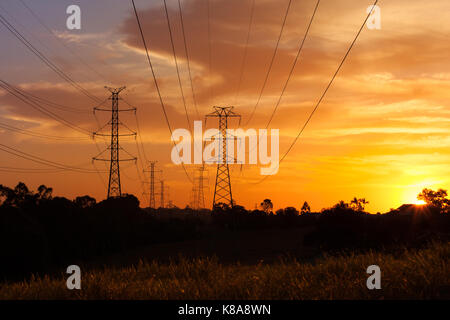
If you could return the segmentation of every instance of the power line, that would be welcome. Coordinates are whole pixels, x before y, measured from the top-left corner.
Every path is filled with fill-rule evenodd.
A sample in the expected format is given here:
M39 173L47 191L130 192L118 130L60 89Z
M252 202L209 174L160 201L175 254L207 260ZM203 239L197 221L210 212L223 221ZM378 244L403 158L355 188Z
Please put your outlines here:
M101 74L84 61L80 56L65 44L45 23L24 1L25 0L20 0L21 3L30 13L39 23L41 26L45 28L47 32L55 38L67 51L75 57L89 70L107 82L112 83L109 81Z
M145 161L149 161L148 160L145 150L143 141L140 127L138 118L136 114L135 115L136 122L137 128L137 134L140 141L141 146L143 153Z
M67 165L60 163L52 161L26 153L17 149L10 147L0 143L0 150L5 152L27 160L59 169L67 171L73 171L81 173L95 173L95 171L83 168Z
M17 25L15 26L20 26L22 29L23 30L28 33L28 35L32 37L35 41L41 45L41 47L46 49L48 53L53 51L45 44L45 43L41 41L37 35L36 36L35 30L32 31L28 28L10 13L6 8L1 5L0 4L0 9L7 14L7 16Z
M185 112L189 130L191 130L191 126L189 117L186 104L184 93L181 81L180 73L174 44L171 26L170 21L166 0L163 0L165 12L165 14L169 32L172 51L176 68L177 75L178 79L178 82Z
M101 78L107 82L112 82L107 80L105 76L101 74L91 66L84 60L78 54L62 41L58 35L39 17L39 15L34 12L32 8L27 5L24 0L19 0L24 8L29 11L29 12L49 34L57 40L69 53L75 57L90 71L96 74ZM0 9L1 9L18 25L24 30L28 32L37 42L49 52L53 52L53 50L43 43L36 35L36 34L31 31L7 11L4 7L0 5ZM63 106L70 109L72 107ZM103 63L107 63L104 60ZM62 111L68 111L67 109ZM85 112L84 110L79 112ZM76 109L75 107L71 109Z
M252 4L251 5L249 22L246 40L242 62L240 70L240 74L238 82L237 89L235 97L235 104L236 102L240 92L243 76L244 72L244 68L246 64L248 49L249 41L252 27L254 11L255 4L255 0L252 0Z
M0 87L6 90L17 98L24 102L28 104L39 111L52 118L65 125L69 124L70 128L74 129L83 133L88 133L90 136L90 131L84 129L80 127L75 125L64 118L56 114L42 106L42 103L50 107L54 107L63 111L72 111L71 109L67 110L64 108L70 108L76 110L80 110L63 105L62 105L34 95L17 87L12 86L12 85L5 81L0 79ZM104 104L108 99L107 98L93 108L95 109ZM85 113L85 111L73 111L77 113ZM86 137L80 137L79 139L86 139ZM44 136L44 135L36 133L34 134ZM55 136L51 137L48 138L55 138ZM58 138L64 138L63 136ZM96 119L98 123L98 119L96 118Z
M0 166L0 172L11 173L41 173L39 174L46 173L60 173L64 171L63 169L56 169L52 170L48 169L42 169L24 168L10 167Z
M95 164L95 161L91 161L92 165L97 172L100 179L105 189L107 189L107 185L105 180L103 176L100 173ZM102 151L98 145L96 139L95 141L95 137L97 136L93 135L93 141L98 152L98 154L102 154ZM105 167L105 172L108 172L108 168L109 169L106 162L103 162L103 163ZM95 112L94 111L94 115L97 121L98 125L99 129L100 127L100 125L96 116ZM105 148L109 147L108 146L106 141L104 141L105 143Z
M164 4L165 12L170 38L172 50L176 68L178 78L178 82L180 89L181 94L185 112L189 130L191 131L192 130L190 120L187 109L186 104L184 93L182 85L181 80L178 63L174 44L172 31L169 16L166 0L163 0Z
M145 150L141 133L141 131L138 118L137 115L137 108L132 105L127 101L123 98L122 97L122 101L126 103L127 105L136 110L136 112L134 112L136 123L137 133L137 137L139 140L141 146L142 152L144 156L145 161L149 162L148 161L148 160ZM139 159L141 160L141 164L144 169L144 166L142 162L142 157L139 149L139 145L137 139L135 139L137 148L139 155Z
M210 0L206 0L207 4L207 28L208 48L208 53L209 73L209 81L208 85L209 89L209 101L211 104L212 92L211 80L212 72L212 55L211 36L210 16Z
M40 104L26 96L20 89L14 87L5 81L0 79L0 87L1 87L8 92L28 105L64 125L72 129L82 133L90 135L89 131L74 124L66 120L60 116L51 111L44 107Z
M320 3L320 0L317 0L314 10L304 35L297 52L296 56L294 60L287 78L283 86L282 90L269 119L267 125L266 123L266 128L267 130L276 112L284 94L293 73L300 55L311 26L317 11L318 7ZM252 152L254 148L253 149L248 152Z
M145 161L148 161L146 156L144 147L143 146L142 140L138 123L138 118L135 112L135 116L137 125L137 137L135 137L135 141L138 154L138 158L142 168L142 171L146 170L145 169L142 154L144 154ZM138 169L138 164L137 162L135 163L138 175L138 178L141 183L143 190L144 188L144 184L145 184L140 174L139 167ZM139 137L141 145L142 151L144 153L141 153L138 141L138 137Z
M136 19L140 33L146 53L147 59L153 78L155 86L163 112L166 122L167 125L170 132L171 136L173 136L173 132L170 124L166 110L161 94L159 86L157 80L150 57L148 49L143 32L137 11L134 1L135 0L131 0L133 7ZM182 162L182 166L186 176L190 182L192 182L191 178L190 178L184 165ZM173 142L174 146L178 149L177 145L174 140Z
M140 172L138 164L139 163L135 162L135 166L137 174L138 179L141 184L141 187L143 191L143 193L142 193L146 201L147 200L148 200L146 192L145 182L142 177L141 174L141 170ZM144 168L142 168L142 172L144 172Z
M103 177L100 172L95 165L95 162L93 161L91 162L93 167L102 183L106 190L107 186L105 180L104 181Z
M304 35L291 68L285 83L283 87L279 98L278 99L273 111L266 126L266 130L268 128L276 112L284 94L289 82L295 68L303 47L313 21L320 3L320 0L317 0L316 5L315 7L307 28Z
M46 99L30 93L30 92L24 90L17 87L16 86L15 90L19 91L24 95L31 100L35 100L39 103L43 104L49 107L57 109L63 111L75 113L84 114L90 113L89 111L74 107L69 106ZM98 107L104 104L107 100L107 98L100 103L95 107Z
M142 170L143 174L145 172L145 168L144 161L148 162L148 158L147 158L142 138L138 119L136 112L135 114L136 123L137 129L137 137L135 137L135 141L139 160ZM145 183L144 179L142 179L141 173L138 166L137 162L135 163L139 181L140 181L142 189L143 189L143 194L145 198L145 200L148 200L146 191L145 190ZM142 150L142 155L139 146L138 140L139 138ZM142 156L143 153L143 158Z
M283 20L279 35L276 44L266 75L262 86L256 103L245 125L246 127L252 119L261 99L269 77L276 55L283 32L291 5L292 0L289 0Z
M21 92L35 100L49 107L60 110L61 111L69 112L81 114L86 114L90 112L86 110L82 110L81 108L76 108L68 106L48 100L44 98L37 96L25 91L22 89L20 89ZM100 105L101 105L107 100L104 100Z
M178 4L180 16L180 19L182 31L184 45L186 57L189 76L192 94L194 106L196 111L197 116L200 120L200 116L198 110L197 102L195 94L194 89L190 64L190 60L188 50L186 37L184 23L183 15L182 11L181 0L178 0Z
M364 20L361 26L342 59L331 79L310 114L295 138L287 150L281 158L278 164L277 169L281 163L292 149L303 132L321 103L336 77L357 40L363 29L374 8L378 2L378 0L376 0L372 6L370 11ZM267 175L255 184L258 184L262 182L270 176Z
M87 133L90 137L90 132L82 128L75 125L61 117L48 110L38 103L32 100L24 93L19 89L15 88L6 82L0 79L0 86L14 96L35 109L41 112L62 124L72 129L82 133ZM48 135L43 135L34 133L27 130L23 130L7 125L3 125L10 130L17 131L19 130L21 133L38 137L39 136L43 138L56 139L62 138ZM100 177L100 173L94 165L95 170ZM98 150L99 149L97 144L95 140L93 140Z
M89 98L97 102L100 102L100 99L92 95L84 88L76 82L69 76L65 73L49 59L40 51L29 42L12 24L8 22L4 16L0 14L0 23L4 26L24 45L37 57L53 71L60 77L71 85Z
M57 136L42 134L29 130L18 128L4 123L0 123L0 128L19 133L25 135L31 136L44 139L65 140L88 140L89 138L85 136L81 137L69 137Z

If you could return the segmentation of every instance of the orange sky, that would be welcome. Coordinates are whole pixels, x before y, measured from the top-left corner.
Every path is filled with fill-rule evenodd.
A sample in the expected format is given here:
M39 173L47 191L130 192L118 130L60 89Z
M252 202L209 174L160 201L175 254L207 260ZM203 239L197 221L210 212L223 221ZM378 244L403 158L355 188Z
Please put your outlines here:
M269 197L276 207L293 206L299 208L306 199L315 211L330 206L342 199L349 200L354 196L368 198L370 212L385 211L405 203L412 203L423 187L450 189L450 99L449 17L450 5L448 1L381 1L381 30L364 30L333 85L300 139L281 165L278 173L259 184L259 167L247 165L241 171L238 166L232 170L232 189L236 202L250 208ZM178 207L189 203L192 188L181 167L170 162L170 135L159 104L130 2L116 1L79 1L83 17L81 30L68 31L65 26L65 8L70 1L27 1L29 5L58 36L61 42L56 41L17 1L4 1L0 12L37 47L80 84L102 100L108 97L103 85L128 86L122 97L138 108L139 123L147 158L158 162L170 191L170 197ZM248 26L250 0L210 0L211 20L211 74L209 68L206 9L205 0L183 0L182 4L196 97L201 118L212 110L211 105L233 105L245 123L255 104L275 46L288 0L257 0L240 94L236 94ZM351 0L322 0L292 78L270 127L280 129L280 154L284 153L316 103L365 17L367 8L373 1ZM97 130L97 123L91 112L94 103L58 77L1 26L0 78L34 95L85 110L83 114L53 109L57 114L90 131ZM187 128L162 1L136 1L172 128ZM315 5L315 0L293 0L272 72L250 127L264 128L278 98ZM40 139L0 129L2 143L40 157L58 162L93 169L89 160L99 152L90 139L63 141ZM22 180L35 190L40 183L52 186L57 194L71 198L88 193L100 200L106 196L105 186L97 174L63 173L33 173L1 172L0 183L11 186ZM44 134L80 138L80 133L59 124L0 90L0 122ZM194 109L179 19L177 0L168 0L169 10L187 106L191 119L199 120ZM124 191L136 195L147 204L135 165L123 163L122 182ZM0 152L1 167L40 168L46 167ZM216 168L210 164L207 202L211 203ZM126 139L122 144L131 154L138 155L135 140ZM136 130L135 116L123 114L123 123ZM108 116L101 114L98 121L105 123ZM192 175L193 166L186 166ZM97 168L106 170L99 162Z

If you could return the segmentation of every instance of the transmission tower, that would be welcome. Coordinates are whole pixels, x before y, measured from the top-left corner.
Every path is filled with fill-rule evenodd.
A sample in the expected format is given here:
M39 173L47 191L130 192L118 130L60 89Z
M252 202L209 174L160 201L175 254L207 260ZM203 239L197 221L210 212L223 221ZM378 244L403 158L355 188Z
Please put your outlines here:
M155 194L156 196L155 189L155 173L159 172L162 173L162 170L155 170L155 166L157 162L158 161L149 161L149 170L144 170L144 172L149 172L150 174L150 192L149 207L154 208L156 208L156 201Z
M96 156L93 160L110 162L109 175L109 181L108 185L107 198L122 196L122 193L120 175L120 168L119 163L122 161L137 161L136 157L125 159L120 159L120 153L119 151L124 149L119 144L119 137L124 136L136 136L136 132L132 132L128 134L119 134L119 129L122 124L119 119L119 112L128 111L136 111L136 108L124 109L119 109L119 93L126 88L125 87L115 88L105 87L111 94L110 99L112 103L111 109L103 109L98 107L94 107L94 116L96 111L102 111L111 112L111 120L97 131L93 133L94 138L96 136L110 137L110 145ZM108 150L110 151L110 159L99 158L100 155ZM111 133L108 134L100 133L106 126L111 126Z
M164 198L167 202L167 204L166 208L173 208L173 202L170 198L170 187L164 184L164 186L165 190L166 190L164 194Z
M175 207L172 200L171 201L170 191L170 187L166 185L165 186L165 199L167 202L167 206L165 207L169 208L173 208Z
M208 187L204 183L207 178L204 174L207 170L205 166L201 166L195 170L193 178L193 197L192 208L198 210L202 208L205 208L205 200L204 189Z
M160 203L161 208L165 208L165 198L164 196L166 191L165 191L167 187L165 186L164 185L164 181L162 178L159 182L161 187L159 195L160 195L161 205Z
M239 124L240 122L241 116L232 111L234 107L223 107L213 106L214 110L212 113L205 115L205 123L208 118L213 117L218 118L219 123L220 143L220 151L217 158L217 170L216 179L213 202L213 208L216 204L223 203L233 207L233 202L229 169L228 163L230 162L227 153L227 142L230 138L227 133L228 123L228 118L239 118Z

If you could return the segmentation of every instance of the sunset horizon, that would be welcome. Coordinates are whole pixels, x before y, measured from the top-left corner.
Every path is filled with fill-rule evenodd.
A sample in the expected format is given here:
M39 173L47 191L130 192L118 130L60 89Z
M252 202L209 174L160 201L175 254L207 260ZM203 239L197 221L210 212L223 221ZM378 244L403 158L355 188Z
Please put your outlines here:
M431 19L431 14L449 6L441 1L433 1L420 11L427 19L417 19L415 6L405 1L381 2L382 29L364 29L316 113L277 173L259 184L259 165L233 166L231 181L235 202L249 208L269 197L276 207L299 206L307 200L315 211L330 206L340 200L357 196L369 199L369 212L385 212L404 203L413 203L417 194L424 188L449 189L449 106L447 102L450 66L444 42L432 42L432 37L439 39L448 27L442 18ZM81 30L66 30L65 16L51 13L63 11L64 4L41 1L40 5L28 4L34 15L19 2L4 2L2 15L31 42L93 95L102 101L110 97L104 86L128 86L121 96L131 105L137 108L143 149L148 159L158 161L174 204L182 208L191 202L191 185L181 167L170 162L171 141L152 80L133 13L127 2L115 1L108 16L95 17L102 9L102 1L85 5ZM197 18L209 9L199 1L184 2L183 15L195 100L191 91L177 3L169 1L168 10L176 54L191 127L194 120L203 121L214 105L234 106L246 124L263 86L288 2L267 1L255 4L247 47L246 40L248 28L252 1L239 2L239 12L227 1L214 1L210 8L210 58L208 54L207 20ZM345 0L338 6L326 1L320 4L289 83L269 128L280 129L280 155L285 152L313 108L366 15L366 8L371 2ZM91 133L99 129L91 110L96 104L53 73L4 27L1 34L3 60L2 80L35 96L77 109L50 109ZM82 164L91 170L90 159L99 153L93 141L35 110L2 89L1 94L3 124L46 135L67 137L70 142L30 136L2 128L5 144L36 156L73 166ZM164 9L159 2L147 4L137 1L143 29L172 128L187 128ZM314 8L315 1L298 2L293 1L268 78L249 128L264 128L280 94ZM34 189L43 184L53 187L57 195L73 198L78 195L88 194L100 200L106 198L105 186L96 174L59 173L19 173L3 170L3 184L11 186L21 180ZM135 194L145 207L148 202L148 186L142 187L135 167L124 163L121 178L124 192ZM43 166L3 153L2 167L43 169ZM125 137L120 144L138 160L138 167L143 177L142 159L133 140ZM212 203L216 166L209 164L207 202ZM121 120L135 132L137 127L133 114L121 114ZM106 123L108 115L96 113L100 124ZM195 166L187 165L188 174L192 176ZM96 139L98 145L103 149L103 141ZM97 163L99 170L106 170L101 163ZM102 173L102 179L107 182L107 173ZM212 120L207 126L218 126ZM120 106L129 107L120 100Z
M414 313L423 306L429 315L447 304L426 305L421 301L450 300L450 41L450 1L311 0L2 0L0 6L0 233L0 302L17 312L31 311L35 317L41 306L65 308L62 313L89 315L97 306L103 319L106 311L167 319L291 318L310 313L361 317L356 305L375 315L385 316L384 307ZM52 303L36 303L31 300L48 300Z

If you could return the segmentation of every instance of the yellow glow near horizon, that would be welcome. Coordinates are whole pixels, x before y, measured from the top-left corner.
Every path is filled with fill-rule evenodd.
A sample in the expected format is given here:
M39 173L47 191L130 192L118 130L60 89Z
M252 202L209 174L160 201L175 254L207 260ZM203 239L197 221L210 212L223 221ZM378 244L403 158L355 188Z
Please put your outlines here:
M432 189L436 189L438 188L440 184L438 181L433 181L428 179L423 181L407 185L404 186L403 196L401 198L405 204L424 205L426 204L426 202L422 200L417 199L418 193L419 195L424 188Z
M417 205L424 205L427 203L423 200L419 200L417 199L415 200L410 203Z

